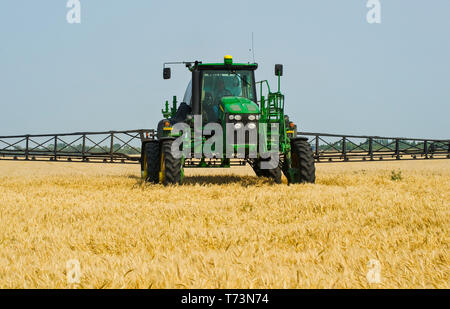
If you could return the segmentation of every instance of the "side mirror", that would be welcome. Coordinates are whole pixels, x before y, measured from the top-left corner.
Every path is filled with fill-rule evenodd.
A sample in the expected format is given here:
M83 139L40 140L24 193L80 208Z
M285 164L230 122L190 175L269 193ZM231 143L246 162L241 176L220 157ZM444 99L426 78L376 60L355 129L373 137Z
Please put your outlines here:
M281 64L276 64L275 67L275 75L278 76L283 76L283 65Z
M169 68L164 68L163 71L163 78L166 79L170 79L171 77L171 69Z

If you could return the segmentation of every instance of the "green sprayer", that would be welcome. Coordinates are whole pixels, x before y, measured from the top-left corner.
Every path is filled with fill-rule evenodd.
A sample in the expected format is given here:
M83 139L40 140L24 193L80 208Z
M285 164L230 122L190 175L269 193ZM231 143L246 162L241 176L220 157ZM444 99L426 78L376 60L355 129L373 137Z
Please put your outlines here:
M280 80L283 73L283 66L279 64L275 65L275 74L278 79L278 91L272 92L267 80L255 82L255 71L259 66L255 63L233 63L232 56L225 56L223 63L182 62L164 63L163 74L164 79L171 79L171 69L166 65L183 64L191 72L192 76L183 99L179 104L175 95L171 107L167 100L162 113L164 118L158 123L155 139L142 139L141 168L142 177L148 182L165 184L183 184L184 168L224 168L249 164L258 177L268 177L277 183L281 183L282 172L286 177L289 184L315 182L315 169L313 152L306 138L297 136L297 127L285 113L284 96L280 91Z

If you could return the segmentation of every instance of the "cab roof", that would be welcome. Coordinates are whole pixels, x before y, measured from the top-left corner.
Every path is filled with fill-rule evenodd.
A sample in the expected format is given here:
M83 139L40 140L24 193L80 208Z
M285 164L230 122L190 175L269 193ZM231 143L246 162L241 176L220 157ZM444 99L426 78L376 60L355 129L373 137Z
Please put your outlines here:
M202 70L255 70L259 67L257 63L235 63L231 64L219 63L198 63L196 67L197 69Z

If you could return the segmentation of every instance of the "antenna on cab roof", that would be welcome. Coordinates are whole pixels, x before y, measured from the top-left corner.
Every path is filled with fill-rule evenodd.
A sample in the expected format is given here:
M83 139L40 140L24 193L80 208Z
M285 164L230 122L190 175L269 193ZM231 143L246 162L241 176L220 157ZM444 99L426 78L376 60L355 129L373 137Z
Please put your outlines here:
M252 31L252 34L251 45L252 43L251 48L253 60L253 63L255 63L255 59L254 46L254 34Z

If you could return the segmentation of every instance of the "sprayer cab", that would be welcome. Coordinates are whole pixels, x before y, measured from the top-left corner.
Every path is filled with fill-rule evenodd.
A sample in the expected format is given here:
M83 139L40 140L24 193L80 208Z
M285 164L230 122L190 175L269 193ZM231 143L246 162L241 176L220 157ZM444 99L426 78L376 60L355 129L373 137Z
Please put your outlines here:
M184 64L192 73L192 78L185 95L183 101L190 107L191 115L203 115L203 123L210 122L218 122L220 110L223 112L227 111L232 114L241 113L260 113L260 109L258 105L255 76L254 72L259 66L255 63L233 63L233 58L229 55L225 55L223 63L181 62L166 63L163 70L163 79L171 79L171 69L165 66L167 64ZM283 74L283 65L275 64L275 74L278 78L278 92L280 92L280 78Z
M256 63L233 63L232 56L226 55L223 63L203 63L198 61L194 62L179 62L165 63L163 71L163 79L171 79L171 69L165 65L170 64L184 64L192 73L192 78L190 84L190 89L187 90L183 101L191 107L192 115L200 115L209 116L212 120L214 110L219 106L223 97L237 97L247 99L256 104L257 100L256 95L256 86L254 72L258 66Z
M203 123L214 122L219 122L221 117L221 113L234 114L251 112L255 114L259 113L259 109L257 105L256 87L254 71L258 68L258 64L247 64L233 63L231 56L225 56L224 63L198 63L192 67L192 97L191 106L193 115L202 115Z

